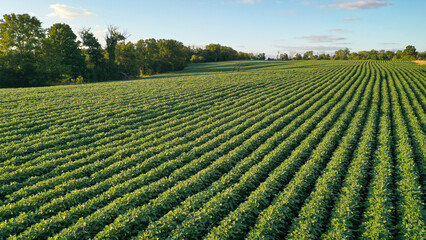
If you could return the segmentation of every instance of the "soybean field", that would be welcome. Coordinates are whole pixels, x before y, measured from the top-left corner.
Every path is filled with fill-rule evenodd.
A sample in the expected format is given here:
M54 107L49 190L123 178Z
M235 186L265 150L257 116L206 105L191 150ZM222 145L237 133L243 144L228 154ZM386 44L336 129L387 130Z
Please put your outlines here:
M298 239L426 239L426 161L426 67L409 62L383 61L325 61L241 61L195 64L180 72L158 75L137 80L35 88L0 89L0 239Z

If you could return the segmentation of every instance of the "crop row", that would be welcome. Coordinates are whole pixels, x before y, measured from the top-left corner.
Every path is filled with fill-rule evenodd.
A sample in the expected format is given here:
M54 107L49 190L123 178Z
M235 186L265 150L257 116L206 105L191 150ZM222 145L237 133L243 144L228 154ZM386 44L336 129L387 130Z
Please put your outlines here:
M157 222L147 227L147 231L143 234L143 238L151 239L158 238L165 238L173 226L177 226L185 218L194 218L190 211L194 211L198 209L214 195L227 188L234 193L234 195L242 198L248 193L249 187L254 187L257 181L259 183L267 177L269 171L270 171L280 164L282 158L286 156L309 131L311 131L315 125L315 121L309 120L316 113L316 121L326 114L330 109L334 102L338 101L339 97L332 98L343 85L338 85L335 89L319 100L314 101L313 103L307 102L311 106L301 115L296 118L281 131L277 133L261 146L250 156L240 161L240 163L220 179L213 184L210 188L187 199L182 206L167 214ZM213 205L215 204L221 206L218 208L210 207L211 210L225 211L226 204L233 206L230 202L222 203L223 200L229 200L229 198L215 198L209 204ZM216 216L217 212L213 212L210 216ZM231 185L237 181L241 181L235 185ZM251 167L250 171L245 170ZM234 196L232 199L237 200ZM340 98L342 93L339 93Z
M379 91L378 87L380 80L380 72L375 74L374 67L370 66L371 73L367 89L358 110L352 119L344 136L327 164L326 168L322 172L316 183L313 191L305 202L297 217L290 228L288 239L312 239L320 236L329 217L330 207L334 205L335 197L339 191L343 177L347 171L350 160L356 161L356 158L362 158L369 159L369 153L367 144L370 139L366 135L361 141L360 138L362 132L371 134L372 129L364 128L365 121L374 122L377 110L372 110L374 101L378 103Z
M63 111L59 115L55 115L54 119L49 119L49 111L43 111L43 117L39 118L48 123L28 121L35 125L38 128L42 128L49 131L35 130L15 123L12 125L20 131L29 131L30 135L26 137L24 142L16 144L9 141L5 148L1 150L5 152L10 152L10 155L16 156L18 152L22 155L29 152L33 152L42 148L54 146L52 140L57 140L51 136L61 134L63 138L67 139L67 132L76 128L91 129L97 127L96 123L107 122L113 120L117 117L123 117L128 116L133 112L124 111L120 105L112 105L107 103L101 104L97 103L89 107L83 107L83 111L78 108L74 109L79 113ZM222 95L227 92L231 92L239 87L225 87L222 89L213 89L207 92L199 91L201 92L192 96L188 94L184 102L189 102L185 105L190 106L192 101L208 101L209 95L214 99L218 95ZM149 117L158 115L165 111L170 111L171 109L167 103L158 102L151 105L157 111L147 111L145 118L149 119ZM50 140L40 145L41 144L34 145L40 137ZM140 99L133 104L143 103L144 98ZM137 113L141 111L140 109L133 109L132 111ZM6 133L7 135L11 135L13 133ZM38 116L31 116L32 119ZM56 108L53 112L55 113ZM93 114L95 112L98 114Z
M321 238L328 239L353 239L356 231L359 225L357 221L361 214L363 203L363 193L366 189L368 180L367 177L371 169L371 161L375 147L376 140L375 138L377 130L379 111L381 108L381 76L379 72L376 72L374 89L371 106L361 137L351 161L346 175L344 178L345 181L339 195L333 194L337 197L333 209L330 214L330 223L327 230ZM328 208L334 205L329 204ZM331 196L323 196L328 198Z
M173 152L171 148L169 151L156 156L151 157L151 160L145 161L133 168L128 169L127 171L123 172L111 179L107 179L107 180L95 185L94 190L87 189L83 189L83 191L76 192L72 192L72 195L68 194L66 198L61 200L79 197L79 201L86 199L90 199L90 197L100 193L99 191L105 190L117 184L147 171L154 166L153 164L158 164L162 162L164 157L169 158ZM27 211L36 207L40 205L45 201L47 196L58 197L62 189L56 188L49 192L43 192L29 199L23 199L15 204L8 204L5 209L6 213L12 214L18 212L24 207ZM205 135L196 141L192 141L187 144L182 145L181 149L188 149L196 143L206 141L215 134L219 133L234 125L238 125L244 118L240 119L237 119L228 123L217 130ZM107 168L99 172L95 172L91 179L92 183L97 178L100 180L107 178L114 175L111 168ZM64 201L56 201L52 206L61 206L61 209L65 209L70 204L65 204ZM228 117L220 120L221 115L218 115L220 121L213 122L225 123L232 119ZM53 214L51 203L43 207L45 209L49 209ZM262 102L250 107L253 109L259 108ZM75 186L75 182L66 182L71 188ZM200 129L201 130L194 133L198 135L206 130ZM270 105L266 104L264 108L272 106L275 102ZM240 114L234 114L230 116L243 116ZM82 180L87 182L88 178L83 178ZM143 157L140 155L129 160L139 157ZM264 110L261 107L258 111ZM214 144L210 147L213 147L217 144ZM119 166L124 164L116 164ZM28 203L32 204L34 205L28 205ZM66 186L62 186L63 189Z
M237 73L224 72L180 73L136 81L103 83L46 88L2 90L0 126L0 239L292 239L423 239L426 234L425 202L426 198L426 77L423 67L411 63L382 61L335 61L303 62L281 62L243 63L262 66Z
M422 239L426 234L426 229L424 211L424 203L422 200L421 186L419 180L419 171L415 160L408 128L404 118L402 108L399 102L399 99L395 84L394 74L387 70L392 109L392 131L394 138L394 143L395 168L396 172L395 179L396 195L398 198L397 208L398 212L398 229L402 237L406 239ZM424 162L424 159L418 159ZM402 102L403 106L406 103Z
M170 116L179 116L179 111L184 113L193 111L203 107L207 108L218 99L218 94L224 95L217 90L218 93L214 92L205 96L200 100L196 95L194 100L198 100L195 105L192 101L176 108L168 108L162 111L157 110L155 111L135 109L124 111L121 109L122 113L112 114L109 109L103 109L101 105L99 108L103 110L94 115L93 113L88 116L94 118L99 116L106 121L97 122L92 119L86 119L78 114L76 117L84 120L80 123L69 121L65 124L55 123L61 126L55 128L54 132L48 132L48 137L43 136L47 141L39 146L34 146L40 136L36 134L33 135L33 140L26 140L24 144L31 146L30 150L17 146L19 153L28 157L34 157L33 154L28 154L29 151L37 154L34 156L42 156L41 154L53 152L52 145L57 148L63 150L64 146L57 146L58 141L67 143L66 147L72 149L78 145L78 140L75 144L74 140L85 136L89 136L89 143L97 139L101 139L109 135L113 136L118 133L113 130L119 127L130 127L128 125L134 125L140 128L141 121L148 126L143 126L141 130L153 128L149 125L152 123L158 126L158 123L165 119L169 119ZM240 92L246 88L240 89L223 89L228 93L229 97L235 96L235 91ZM56 134L59 129L66 129L67 131ZM101 136L93 137L96 133L104 133ZM11 152L16 159L17 152ZM25 161L28 165L28 160L20 159L20 161ZM11 162L4 162L4 164L10 165ZM155 104L153 108L159 108ZM92 124L86 124L90 122ZM70 154L68 152L64 154ZM109 116L104 116L106 114Z
M145 226L151 221L156 219L168 211L170 211L168 204L172 203L176 204L184 200L183 198L189 197L187 186L190 184L196 184L196 178L189 183L182 183L166 192L167 193L152 201L148 204L135 209L118 218L112 225L105 227L104 231L100 232L98 236L105 238L125 234L127 229L121 227L123 222L130 222L125 226L139 230ZM184 221L180 226L189 226L180 230L179 225L170 235L176 237L187 237L196 238L203 234L208 228L199 227L198 224L205 224L211 226L211 222L216 222L215 219L220 218L224 212L228 211L229 207L236 206L230 201L234 199L237 201L244 197L244 193L248 193L250 191L241 191L242 188L247 188L247 183L250 187L250 179L256 180L253 175L247 179L247 172L242 178L241 184L238 183L213 198L198 211L193 214L197 215L201 213L200 218L193 215L189 216L186 221L190 221L196 224L188 224ZM291 150L291 144L297 144L297 140L288 145L288 139L296 140L293 138L299 135L303 138L303 133L308 129L312 129L315 125L329 110L326 106L311 117L300 127L301 131L297 131L284 141ZM346 85L333 94L334 98L328 102L333 106L335 102L339 100L345 92L351 86L351 82L341 81ZM171 199L167 196L172 194L177 197ZM204 181L204 175L201 175L200 178ZM219 204L225 200L226 204ZM211 208L210 203L216 206ZM346 76L353 76L353 74L349 74ZM185 187L180 187L181 184ZM239 195L241 192L243 195ZM131 232L126 234L132 234Z
M195 123L201 124L205 121L211 121L211 117L212 117L222 112L232 112L230 109L237 108L244 103L239 102L237 103L231 103L230 106L221 106L224 108L211 108L212 112L195 114L189 118L180 119L177 121L170 120L169 123L175 124L175 126L168 124L160 125L156 127L152 126L154 131L143 131L136 129L134 134L128 139L128 143L124 142L120 139L114 142L114 145L106 144L102 146L110 148L109 153L119 153L121 157L125 157L137 152L148 147L156 146L160 142L169 141L174 138L181 136L190 130L197 129L197 127L191 126ZM82 156L78 155L75 159L69 155L61 161L61 158L49 161L45 159L42 164L32 166L20 171L16 172L15 179L20 176L29 178L25 172L30 172L34 175L37 170L41 172L37 174L42 175L47 172L49 168L48 166L54 167L54 171L52 171L47 175L39 177L33 177L25 184L28 185L32 185L37 181L52 178L56 171L56 174L70 171L83 165L86 165L101 157L106 158L111 156L109 155L93 156L83 158L88 154L85 150ZM4 178L11 181L10 177L14 172L7 174ZM26 185L19 184L20 189ZM117 147L126 151L118 151ZM59 164L62 162L65 167L64 167ZM219 116L222 117L226 115L222 114ZM77 161L78 159L82 159L82 161ZM104 165L109 161L105 161Z
M252 142L256 140L256 138L251 138L250 144L239 145L246 140L259 129L259 127L265 127L265 121L269 122L298 105L294 104L281 110L277 113L264 119L260 122L256 121L257 123L250 128L250 131L242 135L229 140L226 144L221 147L217 147L214 152L202 156L195 161L193 161L185 167L174 172L168 178L164 178L156 182L141 188L127 196L118 199L109 204L107 207L102 208L87 218L78 222L67 232L73 232L72 235L85 233L85 231L81 231L81 227L86 230L88 228L83 227L92 221L97 221L99 215L110 216L107 219L103 218L105 222L113 220L115 216L124 210L131 208L129 201L129 197L133 203L141 204L141 197L147 200L154 197L162 191L166 190L179 181L192 176L188 171L194 173L199 172L195 175L207 180L210 179L208 174L200 174L210 172L210 174L214 174L217 168L230 161L237 161L241 154L248 154L246 148L253 144ZM219 155L227 145L238 147L238 149L232 151L222 157ZM207 170L199 171L213 162L214 162ZM205 181L197 181L193 184L205 184ZM141 181L139 180L145 176L141 176L141 178L134 179L134 181ZM103 198L97 198L90 201L96 203L95 200ZM286 102L282 102L283 105L278 107L286 106ZM124 209L120 209L119 205L126 208ZM191 190L197 190L194 186ZM61 214L57 218L62 219ZM266 114L270 115L269 110ZM73 209L71 213L75 212ZM98 227L103 225L97 225ZM92 231L97 228L90 230Z
M121 189L117 187L116 187L110 191L109 192L113 191L118 192L120 192L116 190ZM279 105L277 106L278 108L285 105L287 103L285 102L283 103L281 104L283 105ZM126 184L126 189L125 187L126 191L129 187L129 184ZM264 114L263 115L267 116L268 112L267 112ZM132 169L131 170L135 171L138 169ZM108 191L107 194L103 194L107 196L108 196ZM267 105L269 106L265 106L267 107L271 107L272 106ZM254 108L256 108L259 106L254 106ZM262 109L259 109L259 111L260 113ZM135 180L131 182L136 182L136 180ZM275 110L272 108L271 111ZM302 100L303 102L303 97ZM146 163L145 161L144 163ZM141 168L140 166L139 168ZM120 179L119 177L118 179ZM106 180L105 182L107 182ZM130 189L132 189L131 187ZM77 193L76 195L78 195Z
M117 157L122 158L141 150L137 149L145 149L148 147L156 146L154 143L170 141L170 140L179 136L179 133L187 133L191 129L197 129L197 126L205 122L199 122L203 119L209 118L209 122L212 122L212 115L216 118L222 118L226 115L222 114L217 116L218 113L213 111L216 108L211 108L212 112L202 118L195 118L194 120L188 121L186 125L191 125L191 123L198 123L195 127L188 128L188 127L182 129L182 125L177 125L179 131L176 131L176 129L165 126L166 130L162 131L157 131L156 134L148 138L144 138L132 141L131 144L122 144L121 149L125 148L127 152L117 151L119 149L111 149L111 151L116 150L118 156L114 156L103 161L101 163L97 162L98 164L96 168L100 168L99 164L103 164L104 165L109 162L116 161ZM50 182L54 182L56 184L64 181L54 176L55 172L58 173L66 172L69 177L69 172L76 166L73 164L64 164L64 166L57 166L54 171L51 172L40 177L33 177L28 181L25 182L26 185L33 185L37 179L38 180L49 179ZM259 101L266 98L268 93L264 92L265 96L259 98L258 94L255 96L247 103L248 99L244 101L244 106L238 106L240 103L232 105L228 108L222 109L231 112L229 109L237 110L249 106L253 105L256 100ZM46 189L35 188L38 184L31 187L33 192L37 192ZM120 165L123 170L128 166L121 162ZM22 189L23 185L15 183L11 186L16 187L18 184ZM85 159L84 163L79 163L79 165L91 163ZM89 157L94 159L99 158L99 155ZM279 96L274 96L274 97L268 99L272 101ZM16 199L16 196L11 195L9 199ZM281 94L287 93L293 90L291 87L289 91L285 91ZM85 175L91 174L87 172L82 173ZM46 166L41 165L43 166L38 167L42 169ZM162 150L157 148L157 153ZM110 147L108 144L104 147ZM134 146L138 146L135 150ZM28 189L24 188L19 191L23 190ZM171 145L170 142L166 145ZM43 181L39 184L44 184ZM128 151L130 147L131 151ZM279 90L279 88L274 90ZM172 134L167 134L171 132Z
M332 120L331 128L321 140L315 148L311 150L311 153L308 159L294 175L285 187L275 198L270 206L269 206L260 213L257 223L248 234L248 238L265 237L274 237L285 236L286 232L289 230L291 219L295 217L297 212L308 195L320 173L335 150L337 144L341 138L353 116L356 112L361 101L364 92L367 86L372 86L369 80L370 74L370 67L363 67L364 72L359 79L362 80L362 87L358 87L352 90L355 94L354 98L345 100L350 103L343 109L345 110L339 117ZM282 171L275 174L282 174ZM267 183L265 187L269 187Z

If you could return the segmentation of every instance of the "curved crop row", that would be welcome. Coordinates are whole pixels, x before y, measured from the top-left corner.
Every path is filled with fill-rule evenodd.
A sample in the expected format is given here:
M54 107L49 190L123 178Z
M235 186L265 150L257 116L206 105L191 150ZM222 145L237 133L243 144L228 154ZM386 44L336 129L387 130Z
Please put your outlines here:
M23 156L28 157L35 153L39 155L58 148L58 143L66 142L74 139L72 138L74 129L80 125L85 131L78 133L83 136L91 136L85 132L91 132L87 129L96 129L97 125L92 123L101 123L112 120L110 117L125 117L129 115L123 112L120 106L114 105L111 106L107 105L103 106L103 105L96 104L96 106L89 110L85 115L80 113L76 114L66 114L67 118L58 116L58 120L50 124L56 127L51 132L47 132L50 135L44 136L45 132L40 132L40 134L30 134L31 139L26 138L22 144L17 144L9 143L6 148L2 148L3 156L6 160L9 155L15 158L18 156ZM217 93L210 97L207 97L210 95L197 94L192 101L197 100L197 96L199 98L197 103L201 103L217 99L221 95L223 96L227 89L223 89L216 89L211 93ZM156 112L162 108L160 108L154 104L153 107L158 110L152 112L143 118L154 118L162 111ZM170 106L166 103L160 103L163 107L163 112L166 113L170 111ZM195 109L192 103L188 103L181 107L188 107ZM229 88L229 93L235 92L235 88ZM54 137L55 133L60 133L61 138ZM47 140L41 143L38 140L41 137ZM24 126L16 126L17 128L26 129ZM94 109L103 109L102 113L98 111ZM30 130L30 133L39 132L39 131ZM118 122L115 127L120 126L120 122ZM99 112L99 114L94 115L93 112ZM98 118L101 120L93 121ZM138 113L140 110L136 110Z
M423 66L407 62L381 61L246 61L193 64L186 71L137 80L25 89L0 89L0 239L298 239L423 239L426 234L425 200L426 196L426 75ZM243 71L228 71L240 65Z
M365 138L359 143L360 136L362 132L368 132L369 129L363 128L365 121L374 121L375 115L375 111L370 111L371 101L378 100L378 90L374 91L373 86L377 87L380 77L379 73L375 74L374 67L370 67L372 71L365 95L357 111L351 121L338 147L334 152L326 167L317 181L313 191L298 214L298 217L294 220L289 232L288 239L311 239L318 238L321 234L324 228L325 223L329 216L328 213L334 204L335 198L340 188L343 177L347 171L347 167L353 156L360 157L368 157L368 153L365 142L369 138Z
M419 113L420 109L419 108L418 103L415 98L413 98L411 89L407 89L406 82L408 80L401 76L398 71L392 71L392 75L394 82L395 89L398 95L399 103L402 108L404 118L408 128L409 134L412 140L411 143L412 143L414 156L419 170L419 182L421 183L423 191L423 199L426 199L426 154L426 136L425 132L426 120L426 115L423 111Z
M377 130L379 110L381 103L381 96L380 92L381 86L381 76L376 73L376 76L372 104L360 141L356 149L352 160L349 167L348 172L345 177L343 187L337 199L331 215L330 225L327 230L322 236L323 239L353 239L358 225L358 218L360 217L363 197L362 194L365 191L367 183L367 179L370 169L370 161L372 157L375 143L375 138Z
M353 90L356 94L345 108L343 113L333 122L333 126L321 140L321 141L312 152L307 162L301 166L298 172L296 172L292 179L278 195L270 206L264 210L260 214L257 222L253 229L248 233L248 238L267 237L276 237L285 235L290 225L289 221L294 217L302 203L309 193L313 183L317 178L328 159L335 150L337 144L342 135L345 131L349 122L357 110L362 98L362 96L370 79L370 68L364 67L365 72L361 75L363 87L359 87Z
M230 170L238 161L246 156L268 138L269 138L274 131L275 125L269 131L261 132L253 136L227 155L220 158L214 162L207 168L197 173L185 181L183 181L164 192L158 197L146 204L132 210L118 218L113 224L118 224L122 226L119 221L123 220L129 223L123 228L111 228L107 225L105 229L115 230L113 232L105 232L105 234L112 234L112 236L122 236L131 234L147 224L151 219L161 217L165 212L170 210L170 206L174 203L179 203L187 197L206 188L215 181L222 175ZM87 223L83 218L79 228L74 228L71 233L81 232L83 223ZM98 218L101 215L95 214L91 216L92 221Z
M151 139L141 139L137 141L131 145L139 145L137 149L144 149L151 145L146 145L148 144L152 144L149 140ZM158 134L154 135L154 139L157 136L161 136L161 138L154 141L154 143L160 140L165 141L177 136L176 134L168 135L164 134L167 132L161 132L161 130ZM55 176L50 174L45 178L50 177L48 181L56 184L65 181L58 178L51 178ZM35 188L38 186L37 185L43 184L41 186L45 185L44 181L40 182L35 185L31 186L31 192L32 192L42 191L46 189ZM136 151L131 149L130 154L128 149L124 153L119 151L117 152L118 156L119 157L123 158L124 157L128 157L125 155L128 155L135 152ZM99 165L95 167L98 169L102 166L98 164L103 164L103 166L105 166L105 162L111 162L115 161L116 157L111 159L107 158L107 159L101 162L95 163ZM257 97L252 98L251 102L249 103L245 103L245 105L249 106L260 100L265 99L265 95L261 98ZM65 169L62 167L56 167L57 171L60 173L64 172L68 172L73 169ZM122 163L124 162L119 162L121 163L117 163L114 165L119 165L122 169L126 166L129 166ZM15 192L13 195L9 196L9 199L15 201L17 196L13 196L17 194ZM188 127L184 129L180 129L178 132L186 133L188 131ZM192 122L200 124L199 121L201 119L196 119L188 122L188 124ZM89 174L88 172L84 172L84 173L80 171L79 175L83 174L85 176ZM287 90L279 94L281 94L287 93L293 90L291 89ZM268 99L272 101L272 100L277 98L279 96L276 96L276 95L272 98ZM113 172L111 168L109 168L107 173L111 173ZM212 113L207 116L217 115L215 112ZM67 179L70 179L69 176L72 172L68 173L67 174ZM27 183L30 184L35 184L33 183L35 182L31 181ZM223 114L215 117L220 118L221 118ZM129 147L128 145L124 145L123 147ZM138 158L142 157L140 155L138 156L133 156L135 157L140 157ZM237 105L233 105L234 109ZM167 145L171 145L170 141ZM208 120L211 122L212 118ZM30 179L33 181L34 177ZM257 105L263 105L258 103ZM170 129L169 132L174 129ZM278 89L280 88L276 89L274 90L280 90ZM298 94L298 95L302 96L303 95ZM145 143L141 145L140 146L141 143ZM13 186L14 186L18 184L14 184ZM85 166L86 168L89 166ZM181 139L178 140L182 141ZM25 190L26 191L30 189ZM23 190L26 188L22 189Z
M93 204L97 203L95 202L101 200L106 201L103 198L99 197L96 198L89 201ZM115 192L120 193L120 191L116 191L120 189L121 188L115 187L114 189L110 189ZM109 191L102 195L104 195L109 197L111 195L110 191ZM263 115L267 116L268 112L267 112L263 114ZM71 212L66 212L67 215L71 214ZM137 182L135 181L139 179L135 179L131 182ZM210 158L215 155L212 155L210 153L210 157L208 158ZM127 186L126 188L122 188L127 190L128 188ZM77 208L74 212L81 208ZM285 104L285 101L284 103L281 104ZM280 107L280 105L277 106ZM220 149L221 148L217 149L220 150ZM98 198L100 200L97 200ZM61 221L63 221L62 218ZM98 202L97 205L99 204Z
M347 92L350 88L348 95L356 88L357 84L353 84L356 78L356 74L351 81L341 81L346 84L337 90L333 95L331 100L319 103L322 108L318 111L304 123L284 141L280 145L276 151L272 152L266 159L246 173L241 179L240 182L222 192L216 196L207 203L199 210L187 218L182 224L172 231L171 236L178 238L196 238L205 235L209 229L205 226L213 227L212 223L217 223L231 211L235 209L241 201L255 189L268 175L258 173L264 170L266 174L270 171L276 169L276 165L282 164L282 160L286 158L296 146L297 148L293 151L299 151L297 145L301 142L305 141L307 136L315 136L311 143L313 145L316 138L320 138L327 129L328 125L323 122L330 122L340 111L335 109L343 109L344 105L335 106ZM292 160L288 165L290 171L289 175L281 174L279 178L284 179L291 175L291 170L295 171L302 160ZM273 187L268 190L274 190L277 189ZM244 223L238 226L245 227ZM267 167L272 162L274 165ZM358 68L353 70L355 74ZM346 76L348 79L351 75ZM238 219L244 220L242 217ZM225 233L223 230L219 232Z
M60 198L59 201L53 201L52 203L42 207L42 209L36 211L36 215L31 213L21 216L17 219L11 221L18 223L23 222L25 218L27 222L36 216L40 219L40 214L46 217L47 215L43 212L47 212L51 214L62 210L62 211L73 205L74 199L81 201L84 199L89 200L91 196L95 196L103 191L106 191L107 189L141 174L148 171L152 166L154 164L160 164L163 160L157 156L150 161L146 161L133 168L131 168L126 171L121 173L113 178L95 185L93 187L84 189L82 191L72 192L64 198ZM220 131L214 131L206 135L194 142L209 140L207 144L203 144L204 148L196 148L195 150L201 152L205 151L206 147L213 148L219 143L213 143L219 140L223 141L229 138L230 129L219 137L210 141L210 137L226 128L237 126L237 132L244 130L243 125L239 125L243 119L235 119L235 120L221 126ZM276 103L274 102L267 104L263 107L259 108L262 104L262 102L251 106L248 110L253 109L257 109L257 111L248 115L254 115L254 113L258 113L267 108L272 106ZM129 191L133 188L137 187L142 182L138 182L138 184L126 184L125 190ZM192 158L197 156L199 154L187 154L186 161L190 160ZM218 122L226 123L230 118L219 119ZM162 157L170 157L170 152L166 152ZM184 148L192 145L184 144ZM108 169L105 169L104 173L109 173ZM239 117L242 114L232 114ZM100 172L95 173L101 177ZM5 224L10 227L12 223ZM34 201L29 201L31 203L38 203ZM53 196L58 193L52 193ZM200 132L204 132L202 128ZM119 193L123 194L123 190ZM28 201L24 200L24 204ZM134 183L137 181L130 181ZM65 199L68 203L64 202ZM111 189L115 191L116 189Z
M88 130L83 128L79 130L73 130L78 133L75 137L74 134L66 133L67 137L65 138L59 136L53 135L54 141L53 145L56 145L58 141L67 142L67 138L74 141L66 144L72 147L76 144L81 144L81 138L86 135L91 136L95 134ZM27 178L36 174L41 174L40 170L28 170L33 174L29 174L25 172L22 172L22 166L19 171L19 169L14 172L10 172L0 175L0 181L20 181L23 177ZM58 165L58 159L54 157L53 161L46 161L46 159L42 159L43 166L40 166L38 161L30 165L34 168L42 169L44 173L51 168ZM107 132L108 129L112 129L120 125L125 125L125 122L118 121L117 123L111 125L111 124L100 122L105 125L100 128L95 125L89 125L97 133ZM186 111L190 112L204 105L203 104L207 107L213 102L218 100L214 95L208 101L204 100L197 104L192 104L190 109ZM141 116L140 118L125 120L129 122L136 123L142 121L144 116ZM127 114L122 114L123 118L129 115ZM36 149L31 150L40 154ZM98 138L101 139L102 135L98 136ZM117 121L115 117L113 121ZM47 167L49 163L51 167Z
M392 112L392 120L395 149L396 175L396 194L399 198L397 206L398 214L398 228L402 236L407 239L421 239L426 235L426 231L424 209L424 202L422 202L422 198L421 187L419 181L419 172L414 159L414 155L408 131L399 102L399 98L397 93L392 74L386 69L384 70L388 72L390 85L389 85L391 98Z
M391 149L392 142L391 125L391 116L390 101L388 91L388 85L386 80L384 78L381 91L383 95L379 125L378 140L377 138L378 144L373 161L372 178L369 187L366 210L363 215L364 215L362 226L363 231L361 236L365 239L384 239L392 237L392 221L393 223L392 216L393 202L392 189L393 163Z
M247 181L250 187L254 186L255 182L260 182L267 177L268 172L276 167L281 161L280 159L298 143L297 138L301 139L304 135L299 132L309 132L307 125L314 126L313 122L307 123L302 127L298 128L316 113L321 114L326 114L325 110L327 106L323 106L329 101L339 88L338 86L331 92L319 100L311 99L304 104L313 105L303 113L292 120L290 124L285 127L281 131L276 133L257 149L253 154L239 162L237 166L206 190L188 198L182 206L170 212L153 224L147 227L146 231L140 236L145 239L166 238L170 231L174 228L186 218L191 218L191 213L199 208L212 197L219 192L234 185L238 179L242 177L242 182ZM241 187L247 194L248 187ZM243 197L242 192L234 196ZM333 103L329 103L328 106L330 109ZM285 151L283 146L288 146ZM247 172L251 166L255 166ZM335 84L330 84L329 88ZM225 203L230 205L230 202Z
M85 169L90 169L91 164L96 166L93 170L104 168L120 159L125 158L144 150L146 151L149 147L156 149L155 154L160 152L165 148L160 148L161 144L169 147L171 143L170 140L176 139L181 142L183 141L182 137L189 132L199 130L200 126L205 125L206 121L211 123L215 119L223 118L227 114L236 113L232 110L239 109L243 109L250 105L245 102L238 102L228 107L216 108L211 108L212 111L207 114L193 114L195 119L186 119L187 121L175 127L171 127L167 124L153 129L158 131L157 132L153 132L144 138L138 134L132 137L133 141L127 144L120 141L117 143L122 143L119 149L112 149L114 154L110 156L106 156L102 162L96 161L98 159L96 155L92 157L86 158L78 165L82 165ZM46 179L55 185L64 181L57 177L55 177L65 172L67 173L67 180L69 180L71 172L75 169L74 161L70 164L65 164L65 166L56 166L53 171L37 178L33 177L24 183L20 184L15 183L9 188L12 190L19 186L21 188L29 186L34 189L34 184L45 184L43 180ZM81 172L79 174L84 176L91 175L87 171L83 173L81 171L81 167L76 170ZM251 98L252 103L259 99L259 95ZM6 193L10 192L6 185L2 190ZM37 169L44 169L44 164L37 166ZM120 164L122 170L128 165ZM35 189L36 193L46 189ZM15 199L17 197L9 196L9 200Z

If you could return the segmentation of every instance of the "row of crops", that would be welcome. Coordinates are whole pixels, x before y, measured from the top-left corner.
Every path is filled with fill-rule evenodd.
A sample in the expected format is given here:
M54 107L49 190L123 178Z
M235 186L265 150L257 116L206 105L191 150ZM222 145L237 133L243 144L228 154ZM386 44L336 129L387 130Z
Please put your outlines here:
M0 239L294 239L426 239L426 221L426 68L413 63L374 61L301 61L297 62L231 62L194 65L183 72L156 76L140 80L69 86L19 89L0 89ZM242 69L237 72L232 71L236 64Z

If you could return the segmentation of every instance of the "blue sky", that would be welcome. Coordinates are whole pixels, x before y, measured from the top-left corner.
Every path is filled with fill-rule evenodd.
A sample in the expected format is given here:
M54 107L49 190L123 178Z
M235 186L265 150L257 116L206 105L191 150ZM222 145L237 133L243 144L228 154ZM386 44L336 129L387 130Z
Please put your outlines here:
M264 52L269 56L276 56L278 51L293 54L312 50L316 53L332 53L336 50L347 47L352 51L379 49L391 50L404 49L406 45L413 45L419 50L426 51L426 0L266 0L121 0L75 0L71 1L31 0L0 0L0 14L20 13L29 13L42 21L45 28L59 22L71 25L76 32L84 27L90 27L102 41L107 25L114 25L130 34L129 40L134 42L140 39L151 38L177 39L186 45L203 46L210 43L217 43L228 46L240 51L257 53Z

